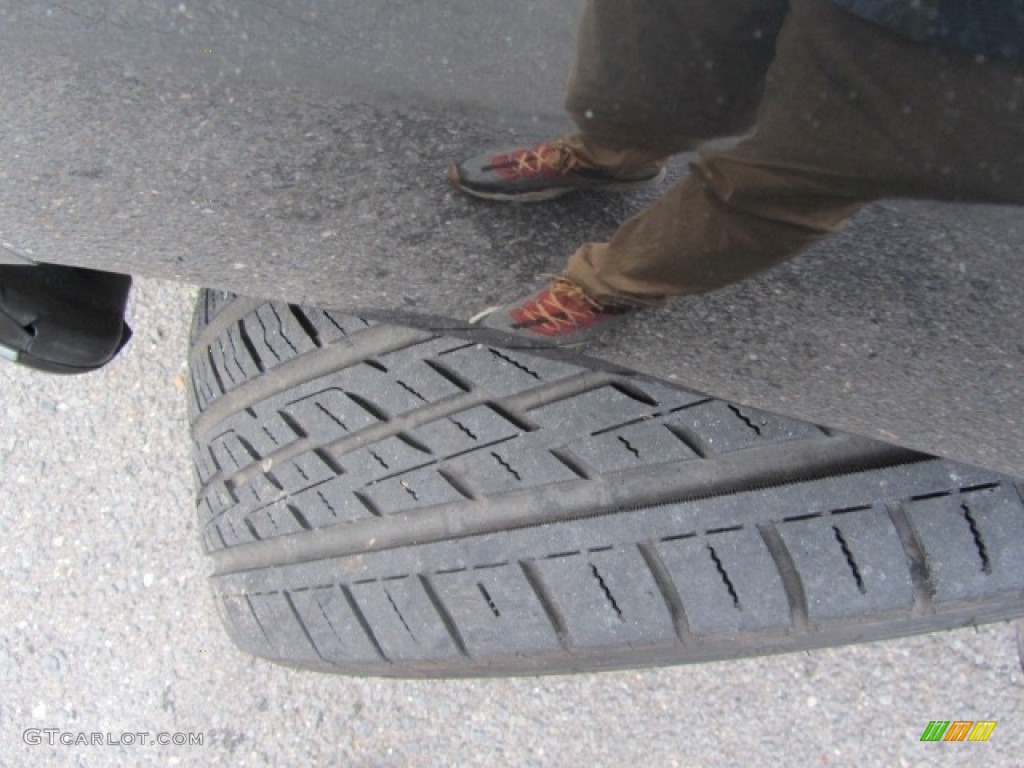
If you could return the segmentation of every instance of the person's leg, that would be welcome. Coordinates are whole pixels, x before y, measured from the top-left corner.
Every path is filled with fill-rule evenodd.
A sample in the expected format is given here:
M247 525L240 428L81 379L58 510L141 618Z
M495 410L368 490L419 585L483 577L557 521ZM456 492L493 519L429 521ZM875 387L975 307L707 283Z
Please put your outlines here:
M774 50L776 37L788 7L786 0L587 0L579 26L575 63L569 79L565 107L579 129L580 144L593 148L590 156L625 151L664 157L692 149L707 139L738 135L751 127Z
M587 0L580 26L576 60L569 82L566 107L580 130L556 141L489 152L469 158L448 168L448 180L461 191L485 199L521 202L549 200L580 189L624 191L661 179L669 156L694 148L707 139L738 134L750 128L779 29L787 7L787 0Z
M608 244L587 244L571 258L567 275L592 298L604 304L660 306L671 296L704 292L732 283L787 259L837 228L864 203L880 198L904 196L951 200L1024 203L1024 70L1019 65L985 62L953 53L941 53L898 37L819 0L797 0L783 30L754 135L732 149L702 157L690 175L653 206L625 223Z

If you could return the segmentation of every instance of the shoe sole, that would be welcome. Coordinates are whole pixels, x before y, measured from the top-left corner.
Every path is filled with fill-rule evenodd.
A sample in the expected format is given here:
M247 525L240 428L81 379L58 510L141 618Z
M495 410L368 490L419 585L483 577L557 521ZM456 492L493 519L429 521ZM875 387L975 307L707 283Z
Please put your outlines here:
M487 308L481 311L469 318L468 324L473 325L478 325L487 317L502 309L502 305L500 305Z
M570 187L554 188L514 194L476 190L465 185L462 181L455 166L448 169L447 177L452 186L473 197L491 201L513 203L527 203L544 202L578 192L586 191L604 193L624 193L639 190L663 181L667 170L663 169L651 178L630 182L620 182L590 187Z

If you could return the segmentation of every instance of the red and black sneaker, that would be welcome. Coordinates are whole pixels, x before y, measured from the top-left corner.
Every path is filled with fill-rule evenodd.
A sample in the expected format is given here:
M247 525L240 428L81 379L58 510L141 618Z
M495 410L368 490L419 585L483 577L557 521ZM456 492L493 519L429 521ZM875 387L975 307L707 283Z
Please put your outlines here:
M612 191L622 192L640 188L661 180L665 174L665 169L657 164L625 177L587 164L565 140L560 139L549 143L543 143L527 148L511 149L479 155L450 167L447 173L448 180L461 191L483 199L511 202L536 202L548 200L579 190Z
M578 284L559 276L544 288L513 304L488 309L473 317L469 323L505 332L537 344L564 346L585 343L639 307L627 306L605 306L589 297Z

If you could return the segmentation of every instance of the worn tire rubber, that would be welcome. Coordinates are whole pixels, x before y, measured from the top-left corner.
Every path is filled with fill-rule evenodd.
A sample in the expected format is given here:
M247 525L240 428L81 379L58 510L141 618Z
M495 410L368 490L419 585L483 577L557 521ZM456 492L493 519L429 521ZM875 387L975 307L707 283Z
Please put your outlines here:
M214 566L212 591L228 632L241 649L284 664L346 674L415 677L539 674L727 659L885 638L1024 615L1024 509L1021 486L1011 478L732 404L648 378L597 370L584 361L481 345L466 337L375 323L342 314L203 291L193 325L190 398L201 538Z

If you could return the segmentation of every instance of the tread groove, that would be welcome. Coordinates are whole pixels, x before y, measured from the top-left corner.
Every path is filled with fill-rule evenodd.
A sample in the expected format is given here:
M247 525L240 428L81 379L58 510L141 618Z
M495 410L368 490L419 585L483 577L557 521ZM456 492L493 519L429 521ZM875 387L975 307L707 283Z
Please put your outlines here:
M687 448L695 454L699 459L708 459L711 455L700 440L694 435L687 430L678 425L670 424L665 424L666 429Z
M487 349L492 356L504 361L539 381L544 381L538 373L512 357L499 351L492 347Z
M478 436L474 433L457 419L453 417L450 417L450 421L459 429L471 439L474 441L478 441Z
M350 432L351 431L344 422L320 402L316 402L315 407L330 420L346 432Z
M259 461L263 458L255 448L250 441L240 435L236 432L233 432L235 438L252 460Z
M858 590L861 594L866 594L866 589L861 574L846 540L842 533L837 525L832 525L832 529L835 537L840 546L857 586Z
M792 624L797 631L806 632L809 626L807 599L802 580L790 553L776 526L770 522L756 525L780 576L789 605Z
M449 469L442 468L437 471L440 477L457 492L469 501L474 501L479 499L479 494L464 480Z
M217 535L221 543L223 550L229 547L223 535L223 533L218 523L212 527Z
M283 320L279 312L278 312L276 303L271 302L267 304L277 321L279 333L282 339L289 347L293 353L299 353L298 349L285 332L285 328Z
M228 389L225 384L223 378L214 358L212 347L206 351L207 361L221 394L226 393ZM221 356L225 361L224 369L224 373L233 384L235 384L234 378L230 371L226 362L227 357L224 351L222 339L218 339L218 346L220 350Z
M264 373L266 369L253 343L246 326L246 318L243 318L238 321L237 327L239 331L239 335L242 342L259 373ZM250 317L256 317L255 312L247 316Z
M531 561L520 560L518 563L529 585L532 589L543 609L556 636L559 645L563 651L571 652L571 643L566 621L559 610L552 594L535 564Z
M666 543L674 541L680 541L695 538L698 534L695 532L687 532L689 533L676 534L663 537L658 541Z
M251 535L256 541L262 541L262 536L259 534L254 525L248 518L245 518L243 522Z
M965 502L960 505L962 514L970 529L977 551L981 565L981 571L986 574L991 574L991 564L986 546L973 514L968 504Z
M281 483L273 472L268 469L263 469L263 476L266 481L279 492L285 492L285 486ZM254 488L254 492L258 495L258 490ZM268 462L264 462L265 465Z
M202 390L200 388L196 377L197 375L197 366L191 365L189 367L190 377L192 385L192 390L195 394L197 405L201 411L209 402L209 398L204 397L201 402L199 396Z
M675 583L668 568L663 561L654 542L641 542L637 545L643 559L656 584L669 612L677 637L684 646L692 645L693 638L686 614L685 608Z
M740 407L734 404L729 404L728 409L750 429L759 436L762 436L762 428L756 425L753 421Z
M287 504L286 507L293 516L302 529L307 530L313 530L313 526L310 524L305 516L298 508L291 504Z
M282 410L278 410L276 414L293 432L298 438L307 438L308 434L306 431L293 416L286 411Z
M611 384L612 389L633 400L651 407L659 407L659 402L650 395L632 383L622 379L618 379Z
M594 479L598 476L567 448L557 448L550 450L550 454L563 465L581 479Z
M706 549L715 565L718 572L731 597L734 607L738 610L742 610L742 606L735 588L721 560L713 546L706 543Z
M507 421L524 433L536 432L541 428L538 425L521 414L501 403L495 402L489 402L488 407L501 418Z
M363 493L359 491L355 491L353 495L368 511L373 517L380 518L384 515L383 514L379 507L368 497Z
M620 622L624 621L623 613L608 585L595 564L591 562L590 565L592 575L598 583L605 597L612 608L615 612L617 617Z
M463 637L454 619L437 592L429 576L421 573L419 580L430 601L441 620L449 636L461 655L467 658L471 657Z
M625 448L637 458L642 458L640 453L624 436L620 435L616 438Z
M318 348L323 346L323 342L317 329L302 309L302 308L294 304L289 304L288 306L291 313L300 326L310 339L314 346Z
M342 336L344 338L349 336L349 334L341 323L338 322L332 314L330 310L326 310L323 314L327 321L331 323L334 327Z
M423 442L417 439L406 431L401 431L394 434L397 440L416 451L430 456L434 456L434 451Z
M346 473L344 469L327 448L317 447L311 452L336 476L340 476Z
M708 535L712 535L743 530L743 525L732 525L723 527L709 528L704 532Z
M899 504L889 504L887 508L888 515L895 528L905 555L913 587L915 610L924 613L934 613L933 599L935 594L935 588L928 564L924 546L903 505Z
M332 515L336 518L338 517L337 511L327 498L322 492L318 490L317 495L321 501Z
M398 380L396 383L419 400L425 403L430 401L426 398L414 388L412 386L401 380Z
M348 587L344 585L338 585L355 618L362 629L371 645L384 661L388 663L393 663L384 650L361 608Z
M309 644L310 648L315 652L320 661L327 662L321 653L300 614L289 592L285 589L282 594L293 616L296 623Z
M495 451L491 451L490 455L494 458L497 463L518 481L521 482L523 478L519 472L509 463L505 460Z
M405 629L411 639L418 644L419 642L415 634L412 630L388 589L384 586L383 590L391 607ZM404 577L396 577L396 581L399 578L406 578Z
M284 361L270 343L269 339L267 326L264 320L261 316L259 312L252 314L252 316L260 326L262 333L263 342L265 347L275 359L279 363ZM273 309L273 305L268 303L263 306L270 306L273 313L277 319L280 327L280 317L277 312ZM296 351L293 345L289 344L295 352Z
M495 618L500 618L501 614L492 597L482 582L477 582L478 589L491 611Z
M459 374L452 368L439 360L433 359L424 359L423 363L429 368L453 385L464 392L470 392L475 388L473 384ZM465 347L461 347L455 350L450 350L451 353Z
M231 354L230 358L242 375L242 380L244 383L245 377L245 373L239 361L240 357L235 340L234 336L229 330L226 335L230 343L231 349ZM240 382L235 380L235 376L232 376L233 383L237 386ZM223 350L223 343L221 343L222 348Z
M356 393L350 392L345 392L346 396L360 407L367 411L375 418L382 422L387 422L391 420L390 414L376 404L364 397Z
M864 512L869 511L873 508L869 505L857 505L859 506L846 507L830 511L832 516L838 516L858 512Z
M273 643L272 643L265 627L264 626L257 613L249 595L243 595L251 615L260 631L265 642L268 647L273 648Z
M960 494L966 494L994 490L1000 487L1000 483L983 483L981 484L966 486L960 489Z

